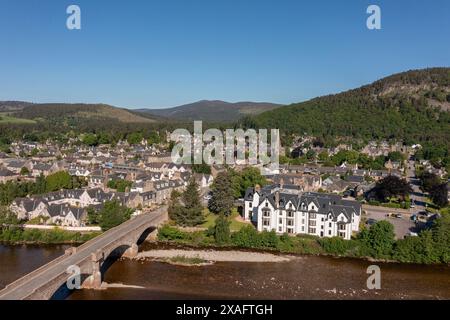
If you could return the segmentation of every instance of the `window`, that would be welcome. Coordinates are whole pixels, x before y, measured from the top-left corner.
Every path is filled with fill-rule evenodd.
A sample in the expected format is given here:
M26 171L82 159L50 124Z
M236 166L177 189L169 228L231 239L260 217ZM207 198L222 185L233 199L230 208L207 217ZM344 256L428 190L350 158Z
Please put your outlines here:
M310 213L310 219L315 219L316 217L316 213Z
M332 223L330 221L329 225L330 229L332 227Z
M282 232L282 227L279 227L278 230L280 232Z
M331 235L331 230L329 230L328 233L328 235Z
M288 226L294 226L294 224L292 220L288 220L287 223Z
M316 229L314 228L309 228L309 233L311 234L315 234L316 233Z
M292 228L288 228L287 231L288 234L293 234L293 229Z
M346 228L346 225L342 224L339 225L339 230L344 230L345 232Z
M316 221L312 220L310 220L309 223L310 226L316 226Z
M281 217L279 220L279 224L282 224L283 221Z
M287 213L287 217L292 218L294 217L294 212L292 211L288 211Z
M322 223L324 220L323 216L321 219Z
M270 221L267 219L263 219L263 226L269 226L270 225Z
M305 224L305 219L302 219L302 224Z
M301 229L302 229L302 233L303 232L305 231L305 227L303 225Z

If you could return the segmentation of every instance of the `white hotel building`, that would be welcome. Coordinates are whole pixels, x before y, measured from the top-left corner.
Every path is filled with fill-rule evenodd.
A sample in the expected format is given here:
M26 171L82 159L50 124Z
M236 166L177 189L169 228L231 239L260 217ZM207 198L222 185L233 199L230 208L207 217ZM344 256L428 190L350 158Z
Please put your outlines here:
M274 231L280 234L284 233L293 234L307 234L322 237L340 237L349 240L353 232L358 232L362 212L360 203L353 201L342 199L342 197L337 195L305 192L301 192L297 186L287 185L272 185L261 188L249 188L246 192L244 200L244 218L248 221L252 221L257 227L258 231Z

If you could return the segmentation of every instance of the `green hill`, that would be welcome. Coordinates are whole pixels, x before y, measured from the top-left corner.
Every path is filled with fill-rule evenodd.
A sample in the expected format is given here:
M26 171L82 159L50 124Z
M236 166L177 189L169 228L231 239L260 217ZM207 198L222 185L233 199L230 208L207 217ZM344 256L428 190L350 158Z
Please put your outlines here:
M410 143L419 142L446 145L448 150L450 142L450 68L431 68L433 69L415 70L393 75L357 89L333 95L324 96L300 103L294 104L263 113L245 121L250 121L252 125L265 128L279 128L285 135L294 134L307 134L330 139L338 137L345 137L369 139L397 139Z
M121 123L152 123L156 121L153 119L139 115L129 110L115 107L103 104L66 104L56 103L54 104L32 104L12 114L17 118L36 120L45 120L55 122L76 122L88 120L109 121Z

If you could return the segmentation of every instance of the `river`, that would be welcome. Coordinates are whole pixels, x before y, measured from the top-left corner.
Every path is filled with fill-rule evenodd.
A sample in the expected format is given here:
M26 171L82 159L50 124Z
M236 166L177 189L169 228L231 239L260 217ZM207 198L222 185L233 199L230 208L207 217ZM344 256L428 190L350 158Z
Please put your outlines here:
M123 259L114 263L106 273L103 280L110 284L122 284L126 286L137 286L143 288L110 288L101 291L81 290L74 291L67 299L203 299L450 299L450 266L429 266L388 263L377 263L381 269L381 290L368 290L366 286L367 277L366 268L373 263L355 259L309 256L302 256L288 262L270 263L221 262L210 265L183 267L152 261L135 261ZM0 246L0 288L8 283L63 253L66 246Z

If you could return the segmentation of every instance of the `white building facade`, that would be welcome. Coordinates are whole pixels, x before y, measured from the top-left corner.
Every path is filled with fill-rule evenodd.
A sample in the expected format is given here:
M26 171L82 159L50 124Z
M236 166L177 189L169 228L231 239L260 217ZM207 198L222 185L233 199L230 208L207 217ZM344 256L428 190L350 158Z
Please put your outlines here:
M349 240L354 232L358 232L362 211L361 206L358 202L343 199L339 195L304 192L300 192L296 186L286 186L272 185L262 189L258 188L249 188L246 193L244 200L244 220L251 221L256 225L258 231L274 231L280 234L306 234L321 237L339 237Z

